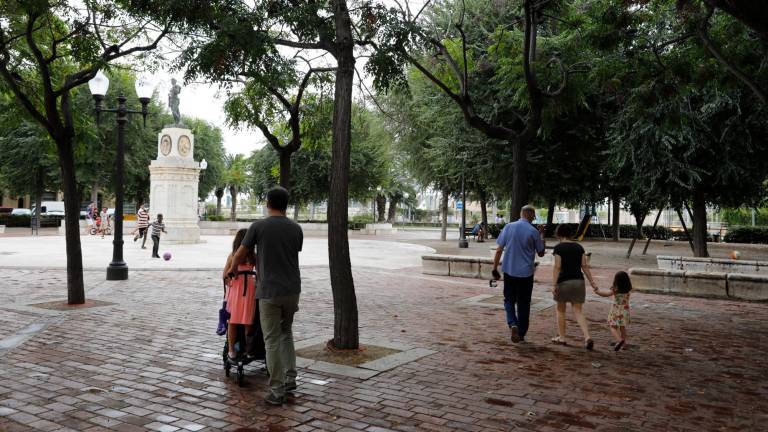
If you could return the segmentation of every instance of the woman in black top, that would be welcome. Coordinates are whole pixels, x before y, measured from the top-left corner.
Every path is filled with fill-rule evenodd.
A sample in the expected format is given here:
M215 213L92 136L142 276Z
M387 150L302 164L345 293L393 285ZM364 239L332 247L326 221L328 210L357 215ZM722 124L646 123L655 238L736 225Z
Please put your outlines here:
M584 274L588 278L592 287L596 287L588 265L584 249L581 245L570 240L573 234L572 229L569 225L560 224L555 232L560 243L554 247L553 286L554 299L557 303L557 314L558 336L552 339L553 343L565 345L566 341L565 337L566 329L565 320L566 304L571 302L575 318L579 325L584 337L586 349L592 350L594 345L589 333L587 324L582 311L582 306L585 300L585 289Z

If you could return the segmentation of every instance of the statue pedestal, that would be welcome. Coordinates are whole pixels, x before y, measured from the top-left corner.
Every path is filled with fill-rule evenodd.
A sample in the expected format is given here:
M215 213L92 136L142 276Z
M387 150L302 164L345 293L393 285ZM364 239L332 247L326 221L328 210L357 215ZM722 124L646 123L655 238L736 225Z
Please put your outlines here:
M167 234L161 235L161 243L200 243L200 232L198 224L198 188L200 169L199 163L193 159L194 145L194 137L191 130L179 127L166 127L158 134L158 154L157 159L152 161L149 167L151 184L150 197L150 208L151 222L156 219L157 214L163 214Z

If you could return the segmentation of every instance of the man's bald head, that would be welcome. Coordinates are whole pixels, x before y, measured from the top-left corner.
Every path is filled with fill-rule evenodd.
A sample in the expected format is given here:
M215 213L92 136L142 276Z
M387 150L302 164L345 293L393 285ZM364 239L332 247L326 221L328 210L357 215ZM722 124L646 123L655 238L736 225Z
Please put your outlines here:
M534 219L535 221L536 214L536 210L534 206L530 205L526 205L521 208L521 211L520 216L532 222Z

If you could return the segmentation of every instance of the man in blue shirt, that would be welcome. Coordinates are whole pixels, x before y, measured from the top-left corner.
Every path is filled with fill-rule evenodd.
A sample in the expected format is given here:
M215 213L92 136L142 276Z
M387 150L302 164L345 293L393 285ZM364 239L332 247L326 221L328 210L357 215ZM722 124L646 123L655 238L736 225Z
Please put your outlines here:
M535 255L544 256L545 249L543 225L538 231L532 224L535 217L535 207L526 204L521 210L521 216L518 221L506 225L497 239L498 246L494 260L493 275L496 280L500 279L498 267L503 252L502 270L504 274L504 303L511 340L516 343L524 340L529 326L530 307L533 285L533 278L535 266Z

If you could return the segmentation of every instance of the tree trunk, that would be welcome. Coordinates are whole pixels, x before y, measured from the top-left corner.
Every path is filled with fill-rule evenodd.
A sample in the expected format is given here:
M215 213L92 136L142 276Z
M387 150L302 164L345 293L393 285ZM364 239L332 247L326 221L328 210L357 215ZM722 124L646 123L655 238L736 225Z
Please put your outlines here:
M556 205L556 201L550 198L548 201L548 208L545 234L548 236L554 236L554 229L553 222L555 209Z
M299 217L300 207L298 204L295 204L294 207L294 213L293 217L294 221L298 221Z
M613 238L612 236L613 241L618 242L620 238L620 199L617 194L612 197L613 215L612 225L613 233Z
M485 232L487 233L488 220L487 201L487 195L485 191L481 191L479 192L481 211L481 223Z
M292 153L287 150L281 150L279 153L280 173L280 177L279 182L280 186L290 191L291 160Z
M449 191L447 187L442 190L442 195L440 211L441 215L441 241L447 241L447 217L448 207Z
M230 188L231 202L231 207L230 220L232 221L236 221L237 205L237 195L238 191L236 186L231 186Z
M629 246L627 253L626 258L629 259L634 246L637 240L641 237L642 233L642 228L644 220L647 215L643 215L641 216L635 215L636 223L636 231L634 236Z
M34 225L33 230L35 235L39 235L39 231L41 223L42 207L42 197L44 190L44 173L42 167L39 167L36 174L35 195L35 206Z
M348 235L348 199L351 135L351 117L354 69L354 43L352 34L351 21L345 0L333 0L331 3L334 9L336 58L337 62L332 137L332 156L328 210L328 232L329 263L334 309L334 337L331 344L340 349L358 349L359 343L358 312L350 259Z
M389 202L389 206L387 218L387 222L390 223L394 224L396 216L397 208L399 201L395 196L390 196Z
M91 192L91 202L96 204L97 206L99 205L98 200L98 194L99 188L98 181L94 181L92 185Z
M68 304L85 304L82 256L79 221L80 205L80 195L77 189L73 148L71 137L63 137L56 140L64 196L65 216L65 235L67 262L67 276Z
M521 208L528 203L527 150L527 140L522 137L512 144L513 150L513 173L512 197L510 207L510 214L508 220L511 222L519 219Z
M707 240L708 234L707 225L706 202L705 196L703 192L700 188L695 188L693 196L693 235L694 257L709 257L707 246Z
M376 196L376 201L377 217L376 222L381 223L385 222L386 199L386 196L380 194Z
M690 234L685 222L683 214L680 208L677 208L676 211L678 216L685 235L691 249L692 253L696 254L695 253L695 248L692 240L692 236Z
M221 203L223 196L223 189L217 189L215 193L216 199L217 197L216 210L216 214L217 216L221 216Z

